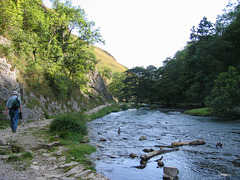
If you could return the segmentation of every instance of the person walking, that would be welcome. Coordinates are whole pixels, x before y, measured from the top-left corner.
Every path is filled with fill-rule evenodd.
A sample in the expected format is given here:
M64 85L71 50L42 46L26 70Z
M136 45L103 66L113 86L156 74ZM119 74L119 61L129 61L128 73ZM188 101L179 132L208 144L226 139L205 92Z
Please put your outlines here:
M7 117L7 113L9 109L10 122L11 128L13 133L16 133L17 131L17 126L19 118L19 112L22 113L21 105L21 101L19 97L18 96L18 91L13 91L11 98L10 96L6 104L5 114ZM16 104L17 99L18 101ZM16 105L17 104L19 105Z

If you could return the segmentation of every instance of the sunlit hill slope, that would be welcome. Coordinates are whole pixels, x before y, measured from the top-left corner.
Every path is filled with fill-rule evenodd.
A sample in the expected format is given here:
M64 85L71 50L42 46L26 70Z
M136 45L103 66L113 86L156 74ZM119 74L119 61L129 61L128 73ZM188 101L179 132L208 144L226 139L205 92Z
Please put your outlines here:
M106 67L110 69L113 73L116 72L123 72L127 70L128 69L124 66L118 63L114 57L109 53L106 51L105 51L98 47L97 48L96 46L94 51L98 60L100 60L97 66L100 68L102 67Z

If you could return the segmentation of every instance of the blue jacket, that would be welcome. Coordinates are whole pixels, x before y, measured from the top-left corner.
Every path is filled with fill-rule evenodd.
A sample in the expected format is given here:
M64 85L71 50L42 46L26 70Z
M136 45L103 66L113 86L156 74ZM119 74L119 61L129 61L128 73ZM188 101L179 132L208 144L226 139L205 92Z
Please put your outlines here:
M15 95L14 95L12 96L11 96L8 100L6 105L8 109L11 108L13 103L16 98L18 98L20 102L21 105L21 101L20 98Z

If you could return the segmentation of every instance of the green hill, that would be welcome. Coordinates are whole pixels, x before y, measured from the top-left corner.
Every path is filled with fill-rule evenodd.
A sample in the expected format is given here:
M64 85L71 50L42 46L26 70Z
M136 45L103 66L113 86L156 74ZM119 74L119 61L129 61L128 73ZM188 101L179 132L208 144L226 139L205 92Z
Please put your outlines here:
M116 72L123 72L127 70L128 69L124 66L118 63L114 57L108 52L98 47L95 47L94 52L96 55L97 59L99 59L100 60L98 64L96 65L99 67L106 67L110 69L113 73Z

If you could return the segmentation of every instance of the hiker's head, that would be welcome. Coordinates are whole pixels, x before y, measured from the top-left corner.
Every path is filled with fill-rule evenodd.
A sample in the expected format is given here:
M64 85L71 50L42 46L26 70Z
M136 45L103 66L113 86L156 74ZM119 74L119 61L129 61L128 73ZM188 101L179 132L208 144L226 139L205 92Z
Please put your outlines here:
M13 90L12 95L14 95L18 96L18 91L14 91Z

